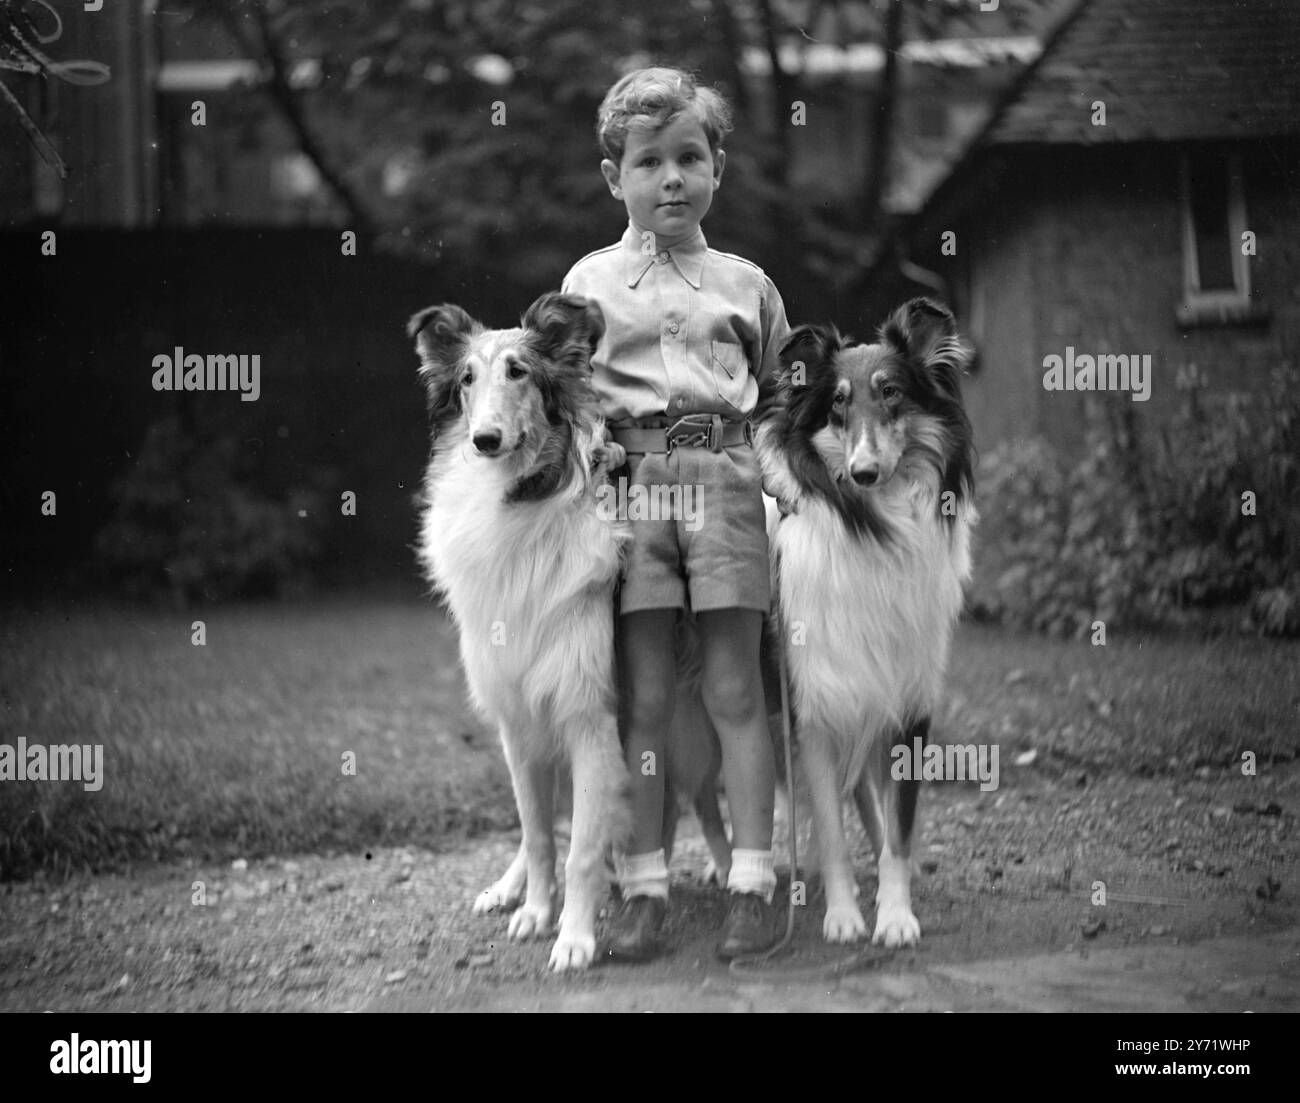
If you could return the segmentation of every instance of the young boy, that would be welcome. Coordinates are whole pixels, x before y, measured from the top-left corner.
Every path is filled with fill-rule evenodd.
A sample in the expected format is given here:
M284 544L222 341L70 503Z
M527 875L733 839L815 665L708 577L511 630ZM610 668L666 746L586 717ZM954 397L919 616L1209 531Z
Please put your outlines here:
M597 115L603 174L613 196L625 203L630 223L620 242L582 258L567 275L562 288L597 301L607 327L593 360L594 383L613 437L629 454L629 498L637 485L660 492L642 500L696 501L698 516L635 521L621 587L619 618L620 690L635 823L620 875L623 903L606 928L606 951L611 957L644 961L656 952L667 909L669 879L662 844L665 744L675 699L675 634L679 609L694 612L703 650L703 702L720 738L735 850L728 880L731 902L717 951L725 959L772 946L774 766L758 661L763 619L769 608L769 569L761 479L748 419L775 379L779 349L788 332L782 299L760 268L741 258L707 248L700 226L724 174L723 138L732 129L728 105L719 94L676 69L648 68L625 75L607 93Z

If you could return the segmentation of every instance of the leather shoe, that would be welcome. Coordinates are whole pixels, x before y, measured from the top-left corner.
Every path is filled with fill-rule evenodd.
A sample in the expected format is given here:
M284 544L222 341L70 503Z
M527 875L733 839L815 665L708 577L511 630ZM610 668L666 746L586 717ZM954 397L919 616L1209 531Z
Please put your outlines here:
M777 942L773 919L773 908L760 895L748 893L732 893L729 910L722 928L721 939L717 947L717 956L723 960L767 950Z
M643 895L639 895L624 899L618 911L605 923L604 952L609 958L628 961L647 961L660 951L659 937L666 917L667 903L661 898Z

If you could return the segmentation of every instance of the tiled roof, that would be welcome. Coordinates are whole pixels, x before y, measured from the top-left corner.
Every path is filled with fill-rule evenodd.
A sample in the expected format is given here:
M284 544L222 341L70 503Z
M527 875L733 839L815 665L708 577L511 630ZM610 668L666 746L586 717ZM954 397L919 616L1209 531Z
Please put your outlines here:
M1014 98L1004 105L980 144L1089 144L1154 140L1215 139L1300 134L1300 0L1083 0L1048 41L1042 58ZM1105 101L1105 126L1093 125L1093 102Z

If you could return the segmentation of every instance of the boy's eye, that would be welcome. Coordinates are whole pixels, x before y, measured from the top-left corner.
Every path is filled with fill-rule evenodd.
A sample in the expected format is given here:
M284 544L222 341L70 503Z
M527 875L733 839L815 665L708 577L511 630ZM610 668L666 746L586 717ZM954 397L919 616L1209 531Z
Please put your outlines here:
M654 157L646 157L641 160L640 164L645 167L653 167L658 163L658 159Z

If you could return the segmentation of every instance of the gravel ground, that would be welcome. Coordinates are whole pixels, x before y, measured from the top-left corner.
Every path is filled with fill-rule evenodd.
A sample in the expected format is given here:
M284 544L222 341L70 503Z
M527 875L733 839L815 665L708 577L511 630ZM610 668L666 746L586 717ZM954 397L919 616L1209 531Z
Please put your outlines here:
M468 905L504 867L518 842L510 833L493 833L440 852L390 848L361 853L142 866L122 874L0 885L0 1011L537 1010L1300 1010L1300 920L1295 893L1300 767L1292 761L1253 779L1231 769L1203 769L1190 779L1122 777L1089 781L1005 767L1000 791L983 795L974 786L928 786L923 796L915 905L924 932L920 948L892 953L824 946L819 939L821 910L815 879L808 908L799 909L793 949L769 967L734 976L711 952L726 901L702 880L706 852L693 822L684 823L673 865L673 906L664 958L638 967L603 965L581 975L557 977L547 973L548 943L507 943L504 916L475 917ZM859 835L860 880L866 900L875 890ZM1095 880L1105 881L1109 898L1104 908L1090 903Z

